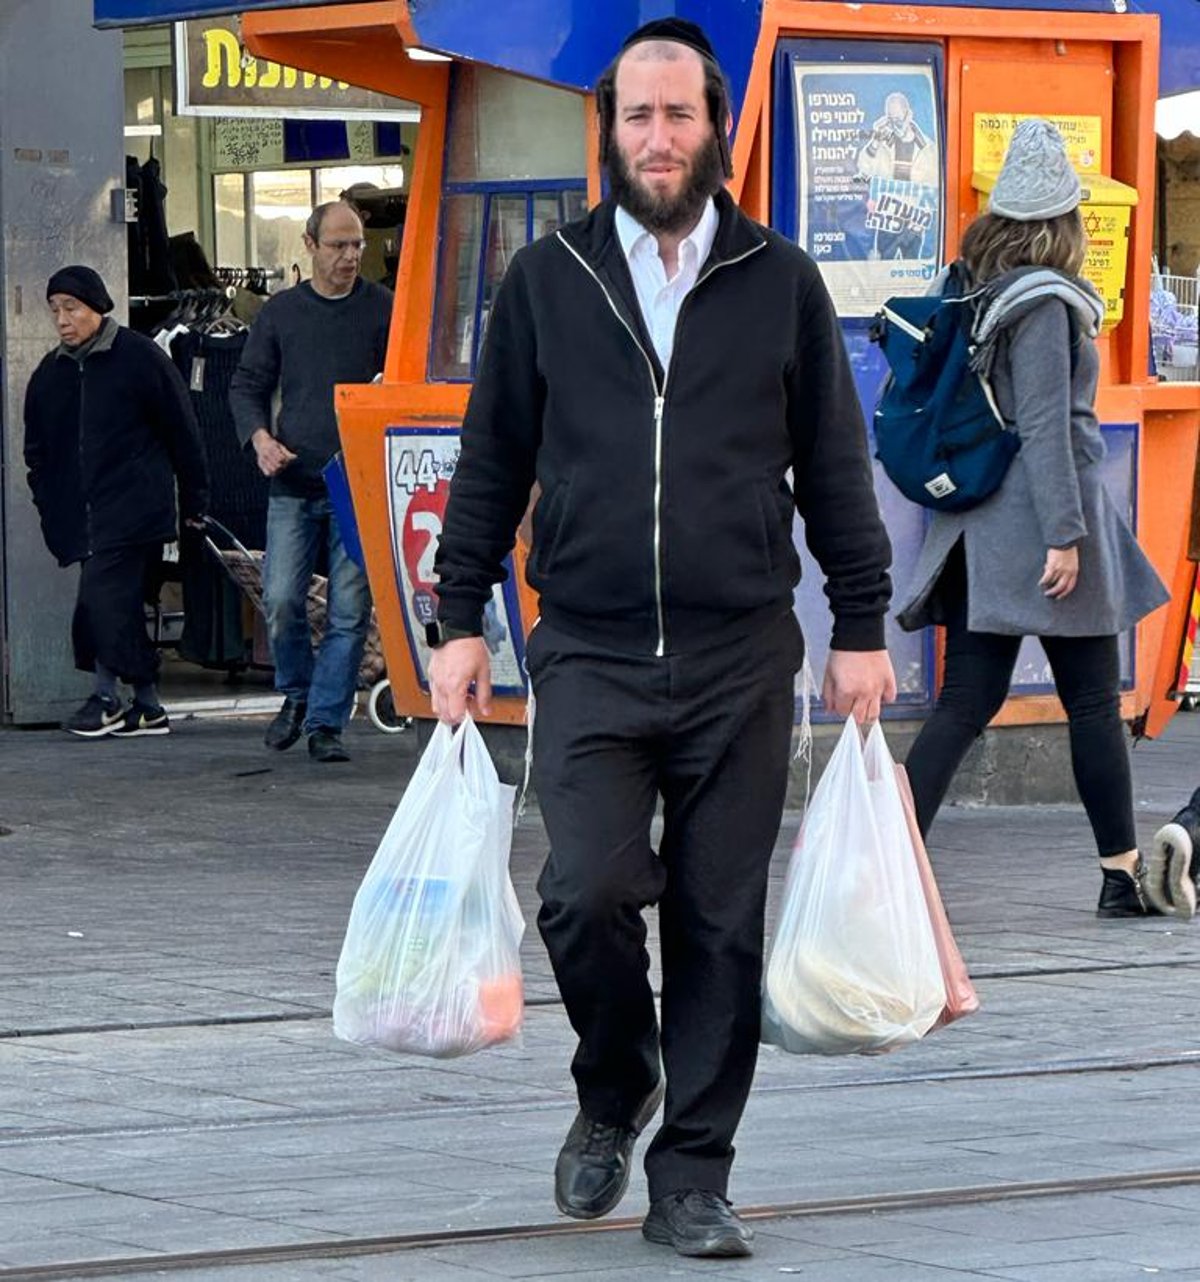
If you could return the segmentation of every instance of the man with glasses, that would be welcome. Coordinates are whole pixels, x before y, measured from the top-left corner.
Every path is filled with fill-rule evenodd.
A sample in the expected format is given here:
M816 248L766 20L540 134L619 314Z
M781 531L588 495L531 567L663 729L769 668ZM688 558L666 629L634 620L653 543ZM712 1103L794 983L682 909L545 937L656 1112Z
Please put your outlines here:
M347 554L322 471L339 447L333 395L337 383L368 383L383 370L393 298L389 290L360 278L364 242L362 218L350 204L338 201L319 205L308 218L303 241L312 258L312 278L270 298L255 321L231 386L230 404L241 441L254 449L261 472L271 478L264 585L267 625L275 669L275 684L285 701L264 736L267 747L282 751L307 734L309 755L319 763L349 760L340 738L353 702L371 606L366 574ZM328 610L324 635L314 655L307 615L307 590L323 548L328 578Z

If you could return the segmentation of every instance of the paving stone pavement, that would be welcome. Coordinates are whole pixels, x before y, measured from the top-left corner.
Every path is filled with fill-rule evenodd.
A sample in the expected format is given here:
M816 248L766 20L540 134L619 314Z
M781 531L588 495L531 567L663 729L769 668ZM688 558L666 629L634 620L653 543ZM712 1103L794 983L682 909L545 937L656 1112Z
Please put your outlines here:
M554 1214L550 1184L553 1157L575 1109L567 1069L573 1041L533 924L522 947L529 1006L522 1043L450 1062L368 1052L333 1039L328 1018L336 960L352 895L416 760L416 740L351 726L352 766L314 766L302 752L265 753L262 720L183 721L168 740L82 742L52 731L0 731L0 1279L84 1276L84 1262L337 1242L513 1226L546 1226L539 1237L208 1267L110 1271L107 1276L225 1279L606 1279L807 1277L822 1282L980 1278L1088 1282L1162 1275L1200 1279L1200 1120L1193 1102L1200 1051L1200 921L1097 922L1098 879L1085 820L1079 807L951 808L940 818L931 848L945 900L984 1003L982 1012L890 1057L814 1059L764 1049L740 1140L731 1193L739 1207L804 1211L756 1218L758 1251L751 1261L686 1261L639 1238L646 1188L639 1170L613 1221L581 1234ZM1133 752L1142 841L1200 783L1200 714L1179 714L1162 740ZM545 838L532 812L515 832L512 875L530 924ZM774 908L800 815L786 815L771 888ZM999 1198L995 1186L1034 1183L1057 1196ZM833 1200L842 1213L814 1213Z

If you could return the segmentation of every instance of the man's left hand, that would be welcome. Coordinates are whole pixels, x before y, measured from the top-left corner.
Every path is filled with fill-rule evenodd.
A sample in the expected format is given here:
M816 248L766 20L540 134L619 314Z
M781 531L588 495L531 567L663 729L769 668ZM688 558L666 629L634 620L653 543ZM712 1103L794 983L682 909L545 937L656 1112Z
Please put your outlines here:
M859 725L879 719L882 704L894 701L897 693L896 680L888 651L848 651L830 650L823 683L823 698L826 709L842 716L853 715Z

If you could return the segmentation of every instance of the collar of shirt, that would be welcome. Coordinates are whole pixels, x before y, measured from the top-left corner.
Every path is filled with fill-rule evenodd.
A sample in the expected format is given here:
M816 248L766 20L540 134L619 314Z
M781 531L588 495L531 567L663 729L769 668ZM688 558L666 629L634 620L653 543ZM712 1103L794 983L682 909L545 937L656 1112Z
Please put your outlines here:
M655 237L622 208L617 208L615 219L617 235L628 263L643 320L664 371L670 366L678 315L684 299L696 283L701 269L711 250L718 226L718 216L714 202L710 196L695 227L680 243L676 275L668 281Z
M696 275L707 258L714 242L719 220L714 200L709 196L696 226L680 244L680 270L684 270L685 256L691 258L693 250ZM615 215L615 227L623 252L632 269L635 258L650 254L660 262L656 237L639 223L622 206L618 206Z

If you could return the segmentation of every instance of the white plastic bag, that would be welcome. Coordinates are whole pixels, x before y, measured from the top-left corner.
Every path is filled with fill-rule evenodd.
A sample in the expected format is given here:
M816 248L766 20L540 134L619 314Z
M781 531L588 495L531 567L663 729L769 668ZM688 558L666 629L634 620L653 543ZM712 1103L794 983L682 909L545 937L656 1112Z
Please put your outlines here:
M440 1057L467 1054L518 1035L523 1008L519 947L525 926L508 872L515 788L501 783L477 727L469 718L454 729L439 723L356 894L337 970L333 1025L337 1037L359 1044Z
M938 1020L947 998L936 942L892 760L878 722L864 745L857 725L850 718L814 793L789 864L780 917L765 969L762 1039L793 1053L840 1054L890 1051L922 1037Z

